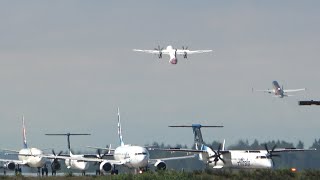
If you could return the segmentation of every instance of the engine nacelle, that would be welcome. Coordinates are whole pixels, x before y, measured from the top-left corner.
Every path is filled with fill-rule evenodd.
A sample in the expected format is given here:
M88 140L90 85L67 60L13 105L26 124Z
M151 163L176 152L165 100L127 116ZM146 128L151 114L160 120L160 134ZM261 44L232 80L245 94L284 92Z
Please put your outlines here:
M52 171L57 171L61 169L61 165L59 161L57 159L53 159L55 160L51 163L51 167Z
M17 165L13 162L7 162L9 163L5 163L4 166L6 168L10 170L15 170L16 166Z
M157 169L158 170L165 170L166 168L166 163L163 161L157 161L154 165Z
M112 169L112 164L111 163L107 161L104 161L100 163L100 171L107 172L111 171Z

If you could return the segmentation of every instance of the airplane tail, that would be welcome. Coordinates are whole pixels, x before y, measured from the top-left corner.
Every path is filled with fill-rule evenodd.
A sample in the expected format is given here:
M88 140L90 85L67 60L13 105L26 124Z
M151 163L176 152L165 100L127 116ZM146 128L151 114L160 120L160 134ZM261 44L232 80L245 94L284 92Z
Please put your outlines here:
M23 148L28 148L26 136L26 132L25 123L24 116L22 116L22 120L23 130L22 128L23 134Z
M199 124L193 124L190 126L184 126L186 125L178 126L168 126L171 127L192 127L194 136L194 142L196 150L205 150L207 146L206 145L203 140L202 134L201 132L201 128L203 127L207 128L208 127L224 127L222 126L206 126Z
M123 146L124 146L123 137L122 136L122 132L120 119L120 115L119 106L118 108L118 134L120 142L120 145Z
M71 151L71 147L70 138L71 134L72 136L85 135L92 135L90 134L86 134L80 133L82 134L78 133L56 133L54 134L46 134L44 135L55 136L67 136L67 142L68 150L70 155L73 155Z

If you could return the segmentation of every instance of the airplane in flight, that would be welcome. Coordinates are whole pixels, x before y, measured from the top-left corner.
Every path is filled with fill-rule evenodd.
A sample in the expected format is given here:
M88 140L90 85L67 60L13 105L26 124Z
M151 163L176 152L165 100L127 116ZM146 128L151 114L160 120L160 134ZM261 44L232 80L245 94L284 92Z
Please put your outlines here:
M51 163L51 167L53 172L60 170L61 165L60 164L58 160L54 158L52 158L53 155L48 154L47 157L43 157L43 151L37 148L32 147L28 147L26 136L26 132L24 116L22 117L22 121L23 129L22 127L23 141L23 147L21 150L17 150L1 149L5 151L12 152L10 153L5 153L7 154L18 155L18 160L10 159L0 159L0 162L4 162L4 168L10 170L14 170L16 174L21 174L22 172L20 165L21 166L27 166L33 168L37 168L38 172L38 175L40 175L40 170L42 171L42 175L45 174L43 173L48 174L48 170L47 165L48 162Z
M134 145L125 144L123 140L122 133L119 108L118 109L118 134L120 142L120 146L114 149L106 148L97 148L103 150L108 150L113 152L112 155L114 159L110 159L83 157L73 157L55 156L55 158L60 159L69 159L88 162L97 162L99 165L99 171L105 173L111 172L111 174L118 174L117 166L124 166L133 169L137 172L142 173L148 169L149 165L153 165L157 170L166 170L166 165L165 161L172 160L187 159L196 157L194 155L174 157L153 159L150 159L149 152L146 147ZM109 156L111 155L106 155Z
M169 151L173 152L178 151L176 152L199 153L199 160L201 160L205 163L211 167L215 169L226 168L255 169L262 168L273 168L274 164L273 157L279 157L280 155L279 153L289 152L313 151L317 149L307 149L285 148L276 148L276 145L269 149L266 144L264 150L225 150L225 140L222 145L220 144L217 150L215 150L205 144L202 137L201 128L204 127L212 127L210 126L203 126L199 124L194 124L190 126L168 126L171 127L192 127L194 136L195 149L183 149L179 148L161 149L153 149L156 150Z
M81 161L72 159L63 159L65 160L65 164L68 169L74 169L79 170L81 171L83 176L84 176L89 167L89 163L85 161ZM64 155L62 156L69 157L75 157L73 158L81 157L85 157L85 155L79 154L73 154L71 150L70 140L70 136L88 135L90 135L91 134L69 133L64 133L60 134L46 134L44 135L55 136L67 136L67 140L68 150L69 154L68 155ZM61 156L61 153L59 153L58 156Z
M271 89L263 90L255 90L257 91L264 92L272 94L274 94L274 97L278 97L281 98L285 97L294 96L292 95L286 94L289 93L294 92L305 91L306 89L307 88L295 89L284 89L283 86L281 88L278 82L277 81L273 81L272 83L273 87L273 89L269 90Z
M211 52L213 50L188 50L188 47L184 47L184 46L180 49L172 48L174 47L170 45L165 48L167 49L162 48L161 49L159 45L158 48L154 48L153 50L149 50L133 49L133 51L140 52L148 53L153 54L157 54L159 59L161 59L163 54L168 55L169 55L170 59L169 58L169 63L173 64L177 64L178 62L177 54L178 55L183 55L183 58L187 59L188 55L191 54L195 54Z

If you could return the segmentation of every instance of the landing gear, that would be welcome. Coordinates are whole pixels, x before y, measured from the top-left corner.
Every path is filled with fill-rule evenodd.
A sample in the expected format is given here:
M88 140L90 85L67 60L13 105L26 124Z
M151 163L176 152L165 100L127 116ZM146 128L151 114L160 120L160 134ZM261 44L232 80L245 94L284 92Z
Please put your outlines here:
M22 173L22 171L19 165L18 165L16 169L15 170L15 175L21 175Z
M117 175L118 174L118 170L117 170L115 165L112 166L114 166L111 172L111 175Z
M84 170L82 172L82 176L85 176L86 174Z
M52 176L56 176L56 170L52 170Z
M42 176L44 176L44 173L47 177L48 175L48 169L46 165L42 168Z
M101 173L100 169L97 169L96 171L96 175L101 175Z
M38 168L37 175L40 176L40 169L42 168L38 167L37 170Z
M111 175L118 175L118 170L117 169L113 169L111 172Z

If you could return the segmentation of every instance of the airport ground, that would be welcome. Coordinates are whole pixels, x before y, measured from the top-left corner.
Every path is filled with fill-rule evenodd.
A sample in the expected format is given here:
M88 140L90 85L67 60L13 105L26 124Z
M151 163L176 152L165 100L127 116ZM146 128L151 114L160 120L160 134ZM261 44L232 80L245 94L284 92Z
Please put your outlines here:
M223 170L215 170L195 171L191 172L171 171L154 172L152 171L141 174L124 174L114 175L96 176L94 175L80 176L73 174L65 174L60 176L56 176L42 177L39 179L56 179L68 179L73 180L80 179L78 180L103 179L109 179L113 180L124 179L131 179L142 180L150 179L154 180L173 179L177 180L199 179L203 180L210 179L282 179L320 179L320 170L306 170L293 172L291 169L276 169L278 170L264 169L265 170L260 169L260 170ZM30 176L24 175L26 176L0 176L0 179L16 179L18 180L38 179L39 177Z

